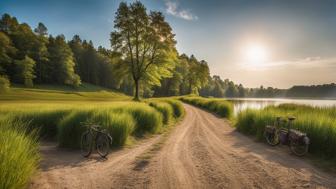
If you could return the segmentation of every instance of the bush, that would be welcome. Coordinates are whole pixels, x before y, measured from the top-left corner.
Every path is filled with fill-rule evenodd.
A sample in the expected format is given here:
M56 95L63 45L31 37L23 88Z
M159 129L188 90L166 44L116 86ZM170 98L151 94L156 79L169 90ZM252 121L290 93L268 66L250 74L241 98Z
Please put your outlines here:
M225 100L212 98L194 97L182 97L184 98L179 98L184 102L194 105L207 110L216 114L222 117L229 118L231 118L233 114L233 106L231 102Z
M0 93L4 93L9 91L10 87L10 83L7 77L3 76L0 76Z
M2 119L0 122L0 188L24 188L32 176L37 170L40 157L39 158L38 144L36 138L33 134L27 135L22 125L24 125L27 123L20 122L16 122Z

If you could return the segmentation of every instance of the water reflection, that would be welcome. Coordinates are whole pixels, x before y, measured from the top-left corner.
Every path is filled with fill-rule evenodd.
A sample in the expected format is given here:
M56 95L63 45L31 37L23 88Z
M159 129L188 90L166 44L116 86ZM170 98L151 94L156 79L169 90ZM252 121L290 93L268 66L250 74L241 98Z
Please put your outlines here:
M308 105L321 107L336 106L336 100L327 100L307 99L290 99L270 98L229 98L228 100L232 101L234 105L234 113L236 114L239 112L248 108L256 109L260 109L270 105L277 105L287 103L291 103Z

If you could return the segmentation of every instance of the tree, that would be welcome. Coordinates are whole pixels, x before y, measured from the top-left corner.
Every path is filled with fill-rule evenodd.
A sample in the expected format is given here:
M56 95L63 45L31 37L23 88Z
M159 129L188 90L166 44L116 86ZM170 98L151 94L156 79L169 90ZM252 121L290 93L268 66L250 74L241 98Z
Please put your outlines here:
M12 46L12 43L9 37L4 33L0 31L0 75L6 75L10 74L8 72L12 63L12 58L15 54L16 50L15 47Z
M235 84L231 81L228 83L228 87L225 94L226 97L237 97L238 95L238 90Z
M244 93L246 93L244 88L242 84L239 84L238 87L238 96L241 97L245 97L246 94Z
M35 78L34 71L35 61L29 57L28 56L24 56L26 57L22 60L16 60L15 63L16 71L15 80L20 83L22 83L27 87L32 87L33 85L33 79Z
M82 73L83 55L84 51L83 44L81 43L83 43L79 35L74 35L71 41L68 42L68 44L71 49L72 50L75 64L75 73L78 74L83 80Z
M46 71L46 65L48 61L48 48L47 50L48 38L46 37L47 33L47 28L43 23L39 23L36 29L34 30L37 35L37 40L35 46L33 47L32 56L35 61L36 61L36 78L38 83L42 83L45 79L46 75L48 74Z
M123 67L128 70L134 82L135 91L134 98L135 100L139 100L139 88L140 82L150 85L160 85L160 80L163 78L172 76L172 72L177 53L175 47L176 42L171 28L164 18L161 12L152 11L148 14L146 13L146 9L142 3L137 1L128 6L126 3L122 2L117 10L114 25L115 30L111 34L111 45L113 51L119 52L125 56L124 61L122 61Z
M203 87L207 84L209 75L209 69L206 61L202 60L203 61L198 61L192 54L191 56L188 60L189 66L189 72L187 76L188 88L188 94L198 94L199 89Z
M49 53L49 62L48 69L49 75L48 82L53 83L65 84L74 86L76 87L81 83L80 78L74 71L74 65L75 65L72 51L65 41L65 37L61 35L54 38L50 36L49 39L48 49Z
M38 34L40 36L47 36L48 35L47 28L44 24L40 22L40 24L39 22L37 28L34 29L34 32Z

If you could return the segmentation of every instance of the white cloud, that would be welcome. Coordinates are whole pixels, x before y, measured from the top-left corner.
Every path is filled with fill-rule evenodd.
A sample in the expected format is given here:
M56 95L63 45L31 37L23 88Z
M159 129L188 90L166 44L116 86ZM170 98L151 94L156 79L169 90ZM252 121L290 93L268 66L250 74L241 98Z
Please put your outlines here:
M190 10L184 9L180 9L177 2L167 1L166 2L166 12L171 15L187 20L197 20L198 18L197 16L192 14Z

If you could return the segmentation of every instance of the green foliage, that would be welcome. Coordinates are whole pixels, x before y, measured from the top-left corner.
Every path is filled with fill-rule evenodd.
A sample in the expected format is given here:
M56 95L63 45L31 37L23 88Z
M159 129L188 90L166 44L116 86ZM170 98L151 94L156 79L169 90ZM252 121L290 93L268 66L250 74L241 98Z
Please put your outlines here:
M0 184L0 188L24 188L38 168L38 163L40 159L38 151L38 144L36 138L33 134L27 135L25 129L20 126L27 123L18 122L11 119L2 118L0 121Z
M34 71L35 61L29 57L28 56L24 56L26 57L22 60L17 60L15 61L16 73L15 78L19 83L23 83L26 87L32 87L33 85L33 79L35 78Z
M9 91L10 87L10 83L8 79L6 79L8 78L0 75L0 93L4 93Z
M50 76L49 77L49 82L54 82L60 84L64 84L71 85L77 87L80 83L80 79L78 75L74 73L74 68L75 62L74 64L73 54L71 50L65 41L65 40L64 36L58 36L55 38L50 37L49 40L48 48L49 54L49 58L51 67L49 71Z
M12 57L14 53L15 55L16 50L11 41L11 40L5 33L0 31L0 75L3 75L8 74L12 61L11 55Z
M198 92L201 88L206 86L206 85L210 76L208 64L203 60L199 61L192 55L189 57L183 54L176 60L176 67L174 68L172 77L166 78L161 80L161 85L154 88L154 96L175 96L189 94L198 94Z
M194 105L212 112L222 117L228 118L232 118L233 114L233 106L231 102L221 99L210 98L196 97L183 97L180 99L184 102Z
M114 30L111 34L111 40L112 50L125 56L124 61L121 61L121 66L129 76L131 76L134 82L135 92L134 99L139 101L140 82L145 85L160 85L160 79L167 77L171 77L177 53L175 47L176 42L175 42L170 25L166 22L162 13L153 11L147 14L146 9L140 1L136 1L128 6L125 2L120 3L119 7L116 13Z
M327 107L323 108L307 106L303 105L287 104L283 104L278 106L270 106L260 110L254 110L248 109L239 113L237 119L236 127L240 131L247 134L251 135L255 135L259 140L263 140L263 136L264 128L267 124L273 124L276 116L281 116L285 117L290 116L294 116L297 118L293 124L293 128L297 129L307 134L311 141L309 148L309 152L313 154L321 156L322 155L331 158L336 158L336 150L334 147L336 144L336 122L335 118L336 114L336 107Z

